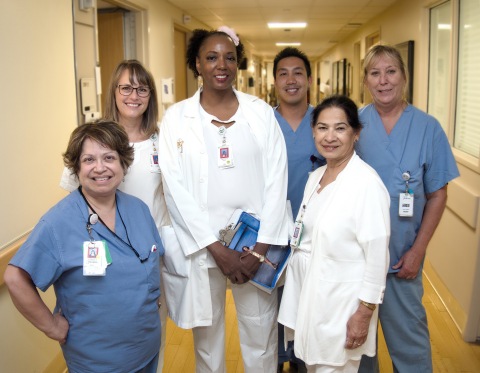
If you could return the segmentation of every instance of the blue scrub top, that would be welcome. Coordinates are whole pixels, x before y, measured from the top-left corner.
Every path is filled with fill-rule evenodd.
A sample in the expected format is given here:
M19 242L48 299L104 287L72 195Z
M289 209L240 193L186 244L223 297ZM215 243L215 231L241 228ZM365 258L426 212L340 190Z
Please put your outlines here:
M139 370L152 360L158 352L160 344L160 324L157 301L160 294L159 258L164 251L154 222L146 205L136 197L117 191L117 211L115 233L128 243L126 232L131 243L142 258L149 258L141 263L131 248L117 238L100 222L92 226L93 240L106 240L113 262L106 268L106 276L83 276L83 244L90 239L87 231L88 207L77 189L62 200L45 214L10 263L27 271L36 286L44 291L53 284L57 299L56 309L61 309L70 326L66 344L62 348L69 370L75 372L130 372Z
M275 108L275 116L279 124L285 139L287 151L288 165L288 180L287 199L290 200L294 219L297 217L301 202L303 198L304 190L310 172L325 164L325 160L317 151L314 144L311 126L311 115L313 111L313 107L309 105L304 117L296 131L293 131L289 124Z
M388 189L391 199L390 213L391 219L390 260L390 272L399 272L391 269L411 247L415 240L421 224L426 200L426 194L432 193L440 189L453 179L459 176L459 172L445 133L436 119L409 104L388 136L379 115L373 103L359 110L360 120L364 127L361 132L359 140L356 145L356 151L361 158L375 169ZM414 195L414 212L413 217L399 217L399 194L405 192L406 184L402 176L405 171L410 173L409 187Z

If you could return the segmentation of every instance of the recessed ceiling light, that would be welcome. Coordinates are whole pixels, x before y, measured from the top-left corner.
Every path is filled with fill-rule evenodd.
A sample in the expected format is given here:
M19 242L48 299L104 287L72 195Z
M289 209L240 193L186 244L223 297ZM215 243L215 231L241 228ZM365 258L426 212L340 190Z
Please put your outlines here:
M304 28L308 25L307 24L306 22L286 23L275 22L271 22L267 24L269 28Z
M299 42L278 42L277 41L276 46L299 46L302 44Z

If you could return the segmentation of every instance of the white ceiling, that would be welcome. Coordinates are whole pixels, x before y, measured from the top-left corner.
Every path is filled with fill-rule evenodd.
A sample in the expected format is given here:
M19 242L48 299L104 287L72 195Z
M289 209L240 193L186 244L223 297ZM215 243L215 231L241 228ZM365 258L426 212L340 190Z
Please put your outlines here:
M226 25L235 29L241 40L249 49L253 47L256 54L267 57L275 55L281 48L275 46L275 42L301 42L300 48L311 58L320 55L364 24L381 13L398 0L166 0L191 16L213 28ZM267 22L308 22L307 29L274 30L267 27Z

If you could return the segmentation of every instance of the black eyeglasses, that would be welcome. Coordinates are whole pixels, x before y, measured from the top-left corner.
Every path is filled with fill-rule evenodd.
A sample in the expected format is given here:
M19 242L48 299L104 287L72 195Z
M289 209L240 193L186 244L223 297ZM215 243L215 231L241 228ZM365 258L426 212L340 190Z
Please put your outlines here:
M151 92L151 88L144 86L142 86L135 88L130 85L118 85L119 93L124 96L128 96L131 95L134 90L136 90L138 96L144 98L149 96Z

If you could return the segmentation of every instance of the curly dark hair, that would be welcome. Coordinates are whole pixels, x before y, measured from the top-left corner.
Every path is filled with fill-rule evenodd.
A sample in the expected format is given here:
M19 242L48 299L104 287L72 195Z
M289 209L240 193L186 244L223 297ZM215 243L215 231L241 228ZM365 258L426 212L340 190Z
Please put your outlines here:
M192 31L192 35L189 41L186 54L186 62L189 69L193 71L195 78L201 76L196 67L196 59L198 56L199 51L204 42L211 36L220 35L227 36L231 40L228 34L224 33L225 32L214 30L196 29ZM242 62L245 56L244 46L241 42L236 46L237 62L237 67Z

